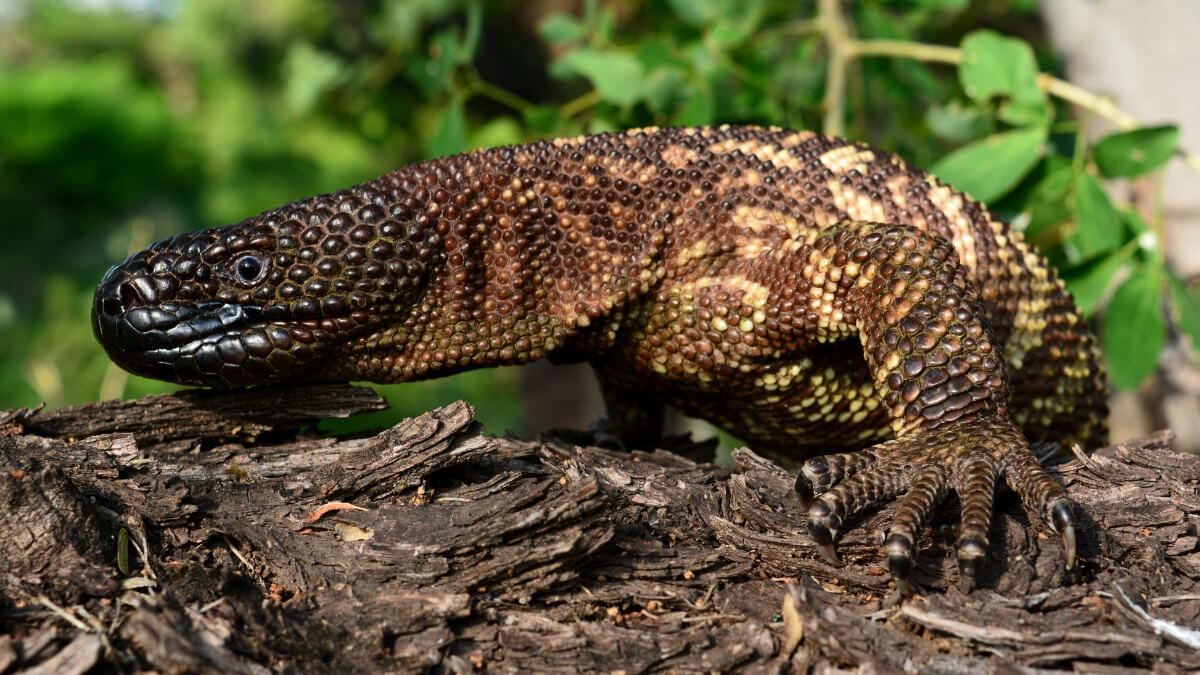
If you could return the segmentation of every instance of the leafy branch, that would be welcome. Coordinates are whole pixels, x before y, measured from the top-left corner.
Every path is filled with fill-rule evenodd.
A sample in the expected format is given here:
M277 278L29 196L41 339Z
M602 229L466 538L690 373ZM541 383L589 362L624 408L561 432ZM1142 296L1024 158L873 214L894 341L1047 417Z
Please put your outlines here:
M951 46L883 39L871 39L861 40L850 37L849 26L839 7L840 0L819 0L818 21L805 24L805 28L821 35L828 45L827 87L823 132L832 135L841 135L845 133L842 115L847 68L854 60L865 57L880 57L899 58L958 66L962 64L964 57L963 49ZM1119 129L1129 131L1143 126L1134 116L1119 108L1111 98L1099 95L1047 73L1038 73L1036 82L1042 91L1087 110L1111 122ZM1179 148L1175 151L1193 169L1200 171L1200 154Z

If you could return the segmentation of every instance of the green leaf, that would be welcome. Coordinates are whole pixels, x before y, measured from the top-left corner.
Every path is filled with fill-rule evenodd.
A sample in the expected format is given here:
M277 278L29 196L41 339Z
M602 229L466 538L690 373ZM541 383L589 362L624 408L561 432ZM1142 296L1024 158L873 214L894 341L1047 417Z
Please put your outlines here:
M551 65L551 74L557 77L564 77L572 75L581 75L589 80L604 100L619 106L628 106L638 101L643 97L644 81L641 63L632 54L616 51L604 51L588 47L583 47L569 53Z
M1090 173L1080 172L1075 175L1075 189L1074 208L1075 228L1068 238L1068 258L1073 262L1081 262L1115 249L1122 244L1122 229L1118 214L1098 181Z
M668 4L677 17L684 22L696 26L707 26L722 17L726 15L729 3L725 0L668 0Z
M594 13L593 21L589 22L592 27L592 33L595 44L604 45L609 44L612 40L613 30L616 22L614 12L612 8L606 6Z
M1172 311L1172 315L1180 329L1190 337L1194 349L1200 353L1200 294L1189 293L1185 283L1178 276L1168 269L1168 279L1170 294L1170 304Z
M1074 170L1066 159L1058 155L1049 155L1044 159L1043 176L1033 189L1025 205L1030 217L1029 221L1024 230L1025 237L1036 240L1040 233L1070 221L1073 216L1069 199L1074 183Z
M131 538L127 529L123 527L119 529L117 543L117 566L122 575L129 576L132 570L130 562L129 550L131 545Z
M1016 126L1028 126L1045 123L1050 120L1052 110L1045 99L1033 101L1023 101L1015 100L1002 104L997 113L997 117L1003 121Z
M285 85L284 95L288 108L294 112L303 113L312 110L320 97L338 83L342 78L344 64L335 56L319 50L306 42L297 42L289 48L283 64Z
M443 112L437 132L430 141L427 154L431 157L442 157L460 152L464 149L467 133L466 129L464 108L462 102L456 100L448 105Z
M432 36L427 43L427 52L424 58L417 56L404 60L404 69L409 78L418 85L425 100L432 99L441 92L451 92L456 89L453 76L460 58L461 43L457 28L450 28L441 31Z
M1157 250L1161 243L1158 233L1149 226L1135 208L1120 210L1119 215L1127 230L1121 235L1127 239L1130 234L1137 240L1138 247L1148 255L1156 255Z
M1140 237L1149 233L1153 233L1153 231L1137 210L1131 209L1121 211L1120 213L1126 225L1135 237ZM1154 246L1145 247L1148 251L1153 250Z
M656 38L649 38L641 41L638 45L636 55L644 70L651 71L661 67L668 67L677 68L687 65L674 56L672 45L664 39Z
M1161 268L1155 267L1136 272L1117 289L1107 308L1104 321L1105 329L1103 342L1113 382L1121 389L1134 389L1156 368L1160 352L1165 344L1166 326L1162 311L1163 289Z
M960 101L953 101L945 105L932 104L925 112L925 122L933 133L944 139L957 142L964 142L976 139L992 131L992 123L990 114L972 105L965 105Z
M1104 296L1121 270L1131 259L1134 250L1122 248L1112 254L1091 262L1084 266L1064 273L1063 278L1068 290L1073 295L1077 305L1085 315L1090 315Z
M1098 142L1093 149L1094 158L1098 167L1106 177L1136 177L1152 171L1162 166L1176 150L1180 131L1176 126L1169 126L1149 127L1111 134Z
M932 173L978 200L984 202L995 200L1009 191L1034 167L1043 153L1046 134L1042 127L1015 130L991 136L958 149L937 162L932 168Z
M689 88L690 96L687 105L675 116L673 123L685 126L697 126L710 124L714 121L715 107L711 91L705 82L698 82Z
M571 124L570 120L564 118L557 106L544 105L532 107L524 113L524 122L530 132L536 135L546 137L574 135L580 133L579 129Z
M1044 102L1045 97L1037 83L1038 70L1032 49L1025 41L1004 36L992 30L980 30L968 34L962 41L963 59L958 71L960 82L967 95L978 101L985 101L996 95L1006 96L1023 103L1033 103Z
M585 29L581 22L574 17L563 13L554 13L546 17L538 26L538 33L547 41L553 44L560 44L582 40L585 34Z
M718 49L726 51L740 47L750 35L749 30L754 25L748 24L733 25L728 23L720 22L708 31L709 38Z
M522 127L513 117L502 115L493 118L482 126L475 129L470 135L466 147L478 148L506 146L522 142L523 138Z

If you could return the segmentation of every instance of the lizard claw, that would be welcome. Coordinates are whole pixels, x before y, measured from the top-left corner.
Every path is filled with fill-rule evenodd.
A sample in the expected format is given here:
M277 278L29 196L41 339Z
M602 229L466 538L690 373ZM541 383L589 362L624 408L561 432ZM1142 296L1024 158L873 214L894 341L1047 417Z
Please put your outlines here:
M889 571L903 597L912 596L914 590L909 578L913 565L913 558L912 541L905 535L898 533L891 533L883 544L888 557Z
M1076 535L1074 517L1070 502L1065 498L1060 498L1051 507L1051 523L1055 532L1061 535L1063 542L1067 569L1074 569L1076 562Z
M841 520L828 505L818 500L812 504L808 511L810 522L809 526L810 534L819 553L829 564L840 567L844 565L837 553L834 543L840 526Z
M986 540L973 536L959 538L957 556L960 579L960 588L964 594L969 594L974 587L986 557L988 546Z

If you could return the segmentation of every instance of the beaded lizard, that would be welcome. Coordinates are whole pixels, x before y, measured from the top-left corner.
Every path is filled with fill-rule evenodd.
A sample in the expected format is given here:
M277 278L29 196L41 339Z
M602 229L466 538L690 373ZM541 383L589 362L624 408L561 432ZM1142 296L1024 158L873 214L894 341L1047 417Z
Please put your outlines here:
M660 432L664 402L715 423L768 453L805 459L796 486L807 504L811 534L822 555L836 564L835 539L847 518L890 499L901 500L884 542L892 575L906 593L917 538L936 504L952 489L961 501L958 554L961 584L970 590L986 553L995 482L1002 475L1029 511L1063 537L1068 568L1075 562L1072 503L1030 450L1031 441L1099 443L1106 435L1105 380L1095 339L1053 270L1008 226L975 201L887 153L857 143L804 131L725 126L636 130L482 150L416 164L347 190L305 199L228 226L170 237L108 271L94 296L93 329L113 360L136 374L193 385L234 386L274 381L331 380L406 381L541 359L590 362L598 376L612 427L629 447L653 443Z

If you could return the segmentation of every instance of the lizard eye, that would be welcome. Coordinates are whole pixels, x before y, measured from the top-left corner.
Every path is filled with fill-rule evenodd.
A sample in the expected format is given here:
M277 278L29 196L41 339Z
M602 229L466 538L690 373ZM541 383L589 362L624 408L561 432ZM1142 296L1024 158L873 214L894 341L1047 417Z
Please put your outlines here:
M234 261L233 266L234 275L239 282L246 285L252 285L262 280L265 275L267 266L261 258L255 255L250 254L246 254L239 257Z

